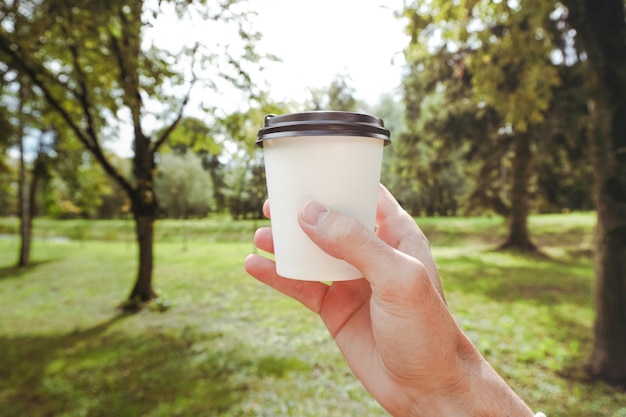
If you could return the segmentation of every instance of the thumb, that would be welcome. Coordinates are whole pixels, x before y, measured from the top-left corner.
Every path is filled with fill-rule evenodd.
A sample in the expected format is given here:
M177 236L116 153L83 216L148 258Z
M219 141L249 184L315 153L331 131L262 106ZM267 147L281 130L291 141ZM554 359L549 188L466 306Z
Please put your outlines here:
M328 209L316 201L309 201L299 211L298 220L300 227L311 240L325 252L336 258L344 260L358 269L373 286L394 287L391 281L400 280L404 277L413 277L417 274L427 276L423 265L415 259L391 247L376 236L374 232L358 221L337 211Z

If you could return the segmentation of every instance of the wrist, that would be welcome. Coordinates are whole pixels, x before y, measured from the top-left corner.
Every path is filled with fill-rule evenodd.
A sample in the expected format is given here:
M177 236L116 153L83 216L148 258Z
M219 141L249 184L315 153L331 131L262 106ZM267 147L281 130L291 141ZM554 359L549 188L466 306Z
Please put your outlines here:
M437 416L442 417L499 417L503 416L520 417L537 417L523 401L486 361L469 340L464 335L457 352L457 374L455 378L450 378L447 386L441 388L436 392L429 395L421 395L414 399L414 407L408 416L423 417Z

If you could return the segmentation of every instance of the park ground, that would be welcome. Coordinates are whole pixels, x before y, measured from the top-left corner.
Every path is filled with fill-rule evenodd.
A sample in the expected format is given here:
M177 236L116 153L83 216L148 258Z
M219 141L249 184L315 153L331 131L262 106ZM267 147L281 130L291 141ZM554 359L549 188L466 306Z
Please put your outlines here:
M16 219L0 219L0 416L117 416L387 416L355 379L317 316L246 275L241 264L245 256L254 250L251 240L254 229L266 222L215 220L158 221L154 280L161 299L137 314L124 314L117 308L130 291L137 266L132 224L129 220L101 221L36 219L32 266L15 269L18 247ZM432 242L450 309L463 329L493 365L534 409L543 411L550 417L595 416L626 417L626 393L588 379L583 368L593 340L593 293L592 230L596 219L591 212L530 217L532 239L543 249L540 256L493 250L506 234L501 218L450 218L416 219Z

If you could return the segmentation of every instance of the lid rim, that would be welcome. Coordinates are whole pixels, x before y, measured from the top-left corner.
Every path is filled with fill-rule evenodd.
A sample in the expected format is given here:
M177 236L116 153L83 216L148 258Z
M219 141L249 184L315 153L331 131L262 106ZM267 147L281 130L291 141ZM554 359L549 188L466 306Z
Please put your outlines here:
M383 134L378 134L374 132L340 131L331 132L327 130L310 130L308 131L303 131L299 132L295 131L279 131L265 134L263 138L256 140L255 144L262 144L264 141L273 139L289 137L296 137L301 138L308 137L331 136L337 136L360 137L370 138L382 140L384 141L386 146L391 143L389 137Z
M385 126L381 118L364 113L333 111L312 111L308 112L291 113L279 116L271 114L265 116L263 128L258 131L256 143L261 146L264 140L281 137L322 136L359 136L377 138L385 141L385 145L390 144L390 131Z

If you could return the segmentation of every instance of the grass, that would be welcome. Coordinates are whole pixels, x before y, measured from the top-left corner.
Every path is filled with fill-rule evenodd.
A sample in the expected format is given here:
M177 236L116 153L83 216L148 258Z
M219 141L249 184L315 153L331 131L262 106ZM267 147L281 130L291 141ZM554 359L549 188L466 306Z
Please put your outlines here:
M165 312L149 309L133 315L123 315L115 308L131 290L136 264L131 224L126 221L96 222L37 220L35 227L39 238L34 241L33 266L21 270L13 267L17 254L18 239L7 237L0 240L0 416L358 416L386 416L383 411L353 377L317 316L245 275L241 260L253 249L250 241L255 222L233 222L222 219L180 222L158 222L157 233L155 283L159 292L172 306ZM491 250L506 234L499 219L424 219L418 221L430 238L440 269L448 303L459 323L492 364L532 407L543 410L549 416L626 416L626 394L587 379L582 368L591 348L593 315L593 269L590 255L593 214L532 217L531 226L534 238L548 256L530 256ZM11 234L12 219L0 219L0 230ZM68 237L80 227L81 234ZM54 236L80 239L49 239Z
M268 221L231 221L227 216L215 216L208 219L172 220L160 220L156 222L155 233L155 239L160 242L179 242L183 244L187 241L198 239L214 241L247 241L258 225L270 224ZM98 220L75 219L62 221L48 218L35 218L33 235L38 238L54 240L60 238L80 241L95 240L133 242L135 238L134 223L132 219ZM18 218L13 217L0 218L0 234L19 234Z

